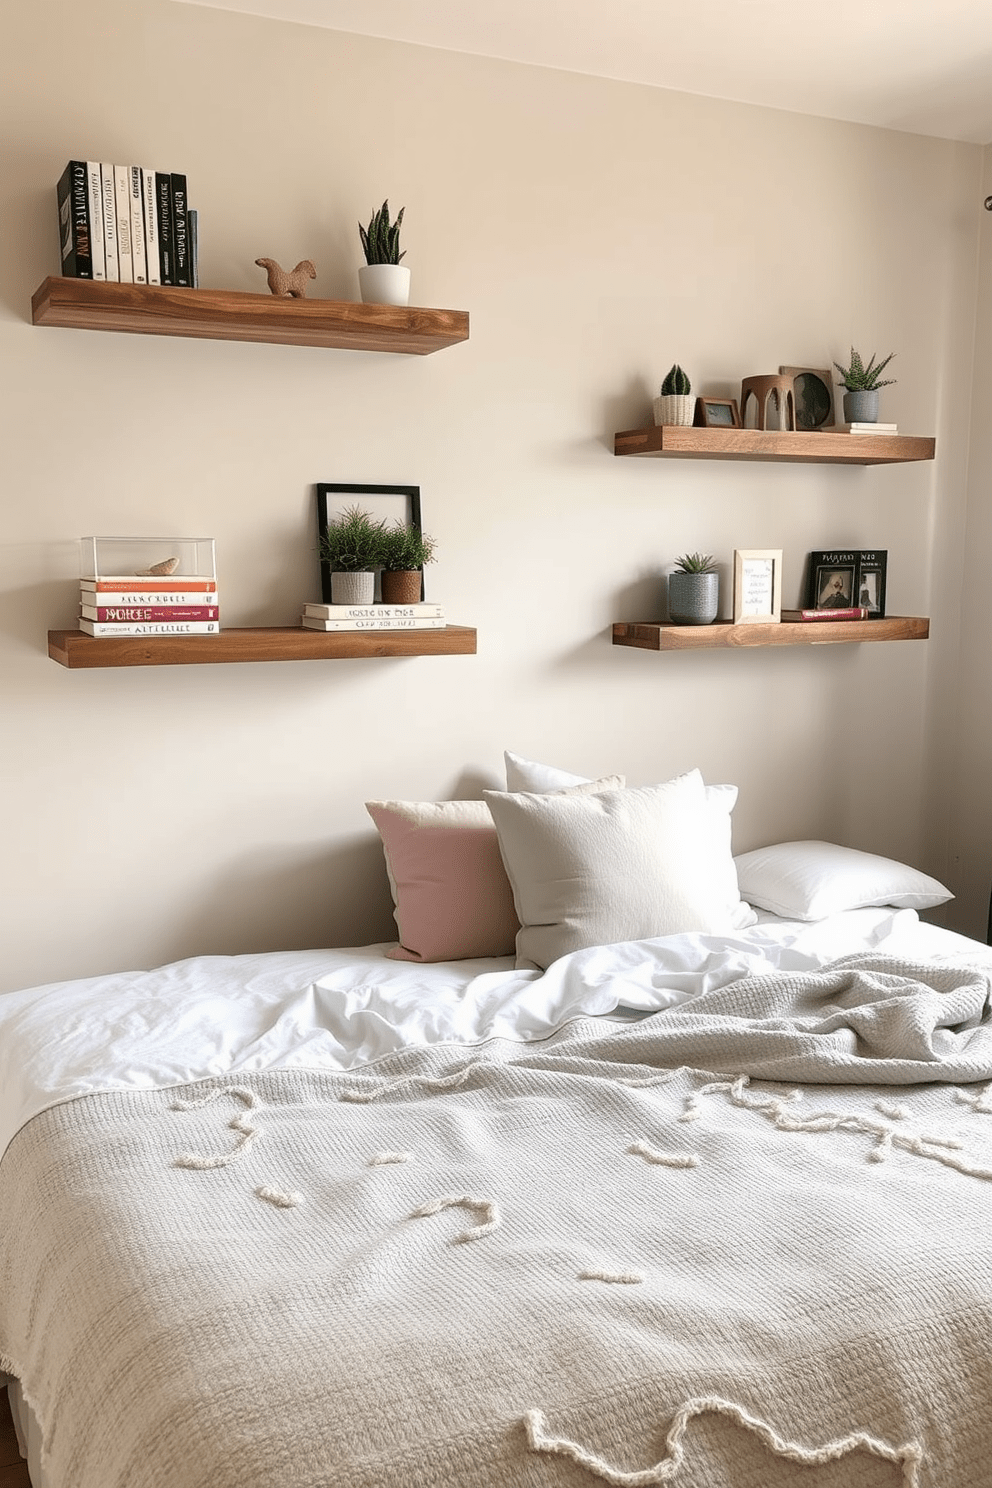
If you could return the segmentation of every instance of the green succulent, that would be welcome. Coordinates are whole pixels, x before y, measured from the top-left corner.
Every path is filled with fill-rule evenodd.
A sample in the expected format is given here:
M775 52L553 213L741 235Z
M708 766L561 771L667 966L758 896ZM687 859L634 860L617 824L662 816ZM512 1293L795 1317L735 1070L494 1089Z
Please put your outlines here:
M674 571L686 573L712 573L717 571L717 566L712 555L705 555L698 552L681 556L676 562Z
M378 211L374 212L367 228L359 224L359 232L367 264L398 264L405 254L399 252L399 233L405 210L401 208L394 223L390 223L388 199Z
M834 362L836 369L842 374L838 384L849 391L871 391L894 383L895 379L880 380L880 375L896 353L891 353L877 364L874 352L866 366L858 352L852 347L849 367L845 369L841 364Z
M319 557L334 570L351 572L370 571L382 566L387 537L385 519L373 517L367 510L355 505L343 509L339 517L329 523L318 544Z
M679 364L674 364L664 379L661 385L661 396L676 395L685 396L691 394L691 381Z
M418 527L398 521L385 532L381 561L383 568L389 571L412 571L420 569L433 560L437 544L433 537L421 531Z

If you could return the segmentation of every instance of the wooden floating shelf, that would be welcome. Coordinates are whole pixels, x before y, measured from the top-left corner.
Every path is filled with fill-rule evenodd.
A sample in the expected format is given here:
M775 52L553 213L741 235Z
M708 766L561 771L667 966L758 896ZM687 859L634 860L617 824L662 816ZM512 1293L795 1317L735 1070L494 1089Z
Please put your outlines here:
M206 664L476 654L477 631L473 628L450 625L443 628L367 632L321 632L298 627L276 628L230 628L213 635L138 637L122 636L94 637L78 630L55 630L48 633L48 654L53 660L70 669L138 666Z
M929 619L917 617L889 617L882 619L859 621L826 621L738 624L719 622L709 625L669 625L651 622L619 623L613 624L613 644L656 651L834 644L905 640L926 640L929 635Z
M366 304L346 301L281 298L269 294L129 284L49 276L32 296L32 320L35 325L195 338L259 342L418 355L424 355L469 339L469 317L466 311Z
M634 456L862 465L885 464L932 460L935 453L935 438L899 435L860 436L843 433L704 428L666 425L620 432L615 435L615 456Z

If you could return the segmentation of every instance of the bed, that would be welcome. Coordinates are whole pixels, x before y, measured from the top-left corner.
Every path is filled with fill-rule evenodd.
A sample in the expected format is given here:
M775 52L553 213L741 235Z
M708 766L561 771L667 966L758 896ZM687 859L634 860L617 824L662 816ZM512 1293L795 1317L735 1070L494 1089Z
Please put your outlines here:
M992 1029L988 1005L992 952L919 918L948 891L908 866L821 843L784 844L729 860L731 788L680 787L645 802L624 784L565 780L534 767L491 804L373 804L396 902L398 941L353 949L196 958L153 970L64 982L0 997L0 1354L36 1488L584 1488L675 1482L688 1488L968 1488L988 1481L992 1315ZM672 870L645 897L650 913L698 923L562 946L640 915L637 887L623 888L618 920L602 920L617 871L615 828L641 873L637 812L642 811ZM494 889L466 881L492 869L494 839L516 914L512 951L441 959L420 937L462 935L471 916L491 936ZM449 872L459 882L459 913L425 912ZM566 862L551 864L548 842L566 839Z

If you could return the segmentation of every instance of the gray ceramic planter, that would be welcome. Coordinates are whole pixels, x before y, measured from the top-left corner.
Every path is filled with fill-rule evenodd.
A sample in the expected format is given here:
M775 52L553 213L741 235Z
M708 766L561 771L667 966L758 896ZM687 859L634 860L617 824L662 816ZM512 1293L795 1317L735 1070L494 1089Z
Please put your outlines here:
M878 388L869 390L857 390L845 392L843 400L844 421L848 423L859 422L869 422L874 423L878 421L879 401L879 390Z
M715 573L689 573L677 571L669 575L668 584L669 612L671 622L675 624L698 625L712 624L717 618L719 610L719 575Z

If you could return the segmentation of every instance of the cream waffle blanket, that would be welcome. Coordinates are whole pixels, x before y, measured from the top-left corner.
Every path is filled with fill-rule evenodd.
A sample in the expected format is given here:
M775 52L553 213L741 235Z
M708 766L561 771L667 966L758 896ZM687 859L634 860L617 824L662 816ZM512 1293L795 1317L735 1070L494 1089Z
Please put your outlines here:
M986 974L863 959L822 974L748 981L620 1030L587 1019L542 1045L408 1051L346 1075L292 1069L153 1092L89 1095L43 1112L23 1128L0 1165L0 1367L18 1375L43 1429L46 1462L55 1488L592 1488L673 1482L686 1488L986 1488L992 1460L992 1055Z

